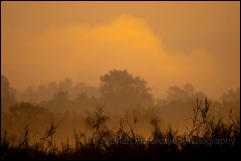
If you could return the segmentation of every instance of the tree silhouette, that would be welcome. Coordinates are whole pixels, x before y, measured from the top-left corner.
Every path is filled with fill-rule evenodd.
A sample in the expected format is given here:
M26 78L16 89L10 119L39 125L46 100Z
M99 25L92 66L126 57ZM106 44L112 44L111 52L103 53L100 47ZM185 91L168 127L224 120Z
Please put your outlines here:
M1 112L6 111L7 111L7 110L11 105L15 104L16 100L15 99L15 93L16 93L15 89L11 88L10 84L6 76L2 75L1 76Z
M139 77L134 77L125 70L112 70L107 74L105 75L100 77L100 88L101 98L107 106L112 106L116 111L116 107L127 108L127 107L135 105L148 106L153 104L153 96L149 93L150 89L151 88L147 88L147 84L145 80Z
M68 96L68 92L66 91L60 91L62 90L58 91L58 92L54 94L53 98L51 100L47 101L46 107L54 111L59 112L66 112L64 111L71 109L69 108L70 106L70 102L67 96Z
M191 83L187 83L182 86L184 87L180 87L173 85L175 86L171 86L168 88L167 95L167 101L172 102L178 102L180 103L185 102L189 102L193 100L193 98L197 97L197 96L202 97L206 96L200 91L195 91L195 90L192 84Z

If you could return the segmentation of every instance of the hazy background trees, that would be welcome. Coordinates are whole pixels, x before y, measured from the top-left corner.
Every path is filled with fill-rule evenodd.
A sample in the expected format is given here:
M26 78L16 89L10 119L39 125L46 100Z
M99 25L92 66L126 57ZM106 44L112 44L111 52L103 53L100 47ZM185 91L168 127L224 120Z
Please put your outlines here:
M40 84L37 88L29 87L25 90L21 92L19 91L17 91L16 95L16 99L19 101L24 101L34 103L39 103L43 101L47 101L53 98L55 94L56 94L60 91L66 92L68 93L67 95L68 99L76 99L80 94L85 93L89 96L99 97L99 92L97 88L92 86L86 85L86 84L82 82L77 82L74 86L73 83L69 78L64 79L66 80L61 81L58 83L54 81L47 84Z
M2 75L1 76L1 112L6 112L7 109L16 102L15 97L16 90L10 86L10 82L8 80L6 76Z
M23 91L15 90L5 76L1 75L1 111L4 111L5 116L1 118L1 124L8 122L8 127L16 128L23 127L27 125L31 125L34 131L39 132L42 127L47 127L52 120L58 123L60 133L58 134L60 139L65 139L66 135L72 135L73 129L78 129L85 130L84 121L88 114L94 110L96 106L101 106L103 109L112 119L109 123L113 128L118 124L120 119L126 119L133 120L137 131L139 127L142 134L147 136L149 131L149 121L154 118L158 118L162 121L163 125L170 125L176 129L183 130L188 126L188 119L192 114L192 105L197 97L204 98L205 94L201 91L196 90L191 83L187 83L182 86L171 85L166 92L166 97L160 98L154 98L146 81L142 78L138 76L134 76L125 70L112 70L100 77L100 87L93 87L81 82L74 84L71 80L67 78L59 83L55 82L51 82L46 85L42 84L36 88L30 87ZM226 92L217 100L210 100L211 104L210 114L218 118L223 118L228 116L231 110L235 116L240 116L240 88L235 89L231 89Z

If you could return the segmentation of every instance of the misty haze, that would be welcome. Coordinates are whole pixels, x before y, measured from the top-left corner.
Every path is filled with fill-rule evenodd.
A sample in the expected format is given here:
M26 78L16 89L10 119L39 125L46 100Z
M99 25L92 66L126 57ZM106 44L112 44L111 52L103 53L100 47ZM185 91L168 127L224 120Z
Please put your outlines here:
M209 153L214 158L225 158L230 159L236 157L240 151L240 2L8 2L1 2L1 153L1 160L14 159L73 160L118 159L132 160L141 159L162 160L206 158Z

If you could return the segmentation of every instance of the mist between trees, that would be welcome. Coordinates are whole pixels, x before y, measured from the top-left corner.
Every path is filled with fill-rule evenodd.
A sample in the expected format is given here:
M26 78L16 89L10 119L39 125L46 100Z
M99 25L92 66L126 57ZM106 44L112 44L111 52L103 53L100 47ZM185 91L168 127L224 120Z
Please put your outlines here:
M196 91L192 84L188 83L181 86L173 86L169 87L165 98L154 98L146 81L142 77L132 75L125 70L111 70L110 72L100 77L100 88L93 87L81 82L74 85L70 79L66 79L58 83L52 82L46 85L41 85L35 89L30 87L22 92L16 91L5 76L1 76L1 125L2 139L5 131L11 136L15 136L20 139L27 131L31 132L31 139L33 142L46 136L45 140L49 139L47 134L53 130L51 137L55 142L57 147L64 144L67 140L69 144L74 145L77 138L87 141L90 136L98 137L102 139L105 132L110 135L110 131L126 130L130 132L130 135L135 136L139 135L147 139L151 136L154 138L159 138L163 135L168 135L168 131L177 135L188 134L193 137L195 133L205 136L209 133L201 133L201 128L208 129L212 127L210 120L217 123L214 125L229 124L236 121L240 116L240 88L235 89L231 89L225 93L217 100L209 100L202 91Z

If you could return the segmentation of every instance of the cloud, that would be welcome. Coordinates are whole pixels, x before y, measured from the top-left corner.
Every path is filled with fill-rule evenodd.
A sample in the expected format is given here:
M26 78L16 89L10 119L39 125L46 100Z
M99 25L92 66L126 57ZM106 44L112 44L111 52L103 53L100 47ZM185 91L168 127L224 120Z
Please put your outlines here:
M198 49L188 53L182 52L171 53L166 51L160 38L155 35L147 23L143 19L124 14L115 19L111 22L103 24L90 25L77 22L62 26L52 26L42 31L37 32L29 31L24 31L16 33L10 42L15 42L15 52L20 53L12 59L8 58L7 60L12 62L13 66L9 67L12 70L16 69L21 73L26 73L27 78L35 82L40 80L44 81L55 80L59 80L65 77L69 77L77 81L85 81L94 85L98 85L100 75L107 73L110 69L127 69L129 72L142 77L147 80L155 93L162 91L172 84L182 84L188 81L192 82L201 89L209 87L210 80L214 80L218 73L214 62L210 54L204 49Z

